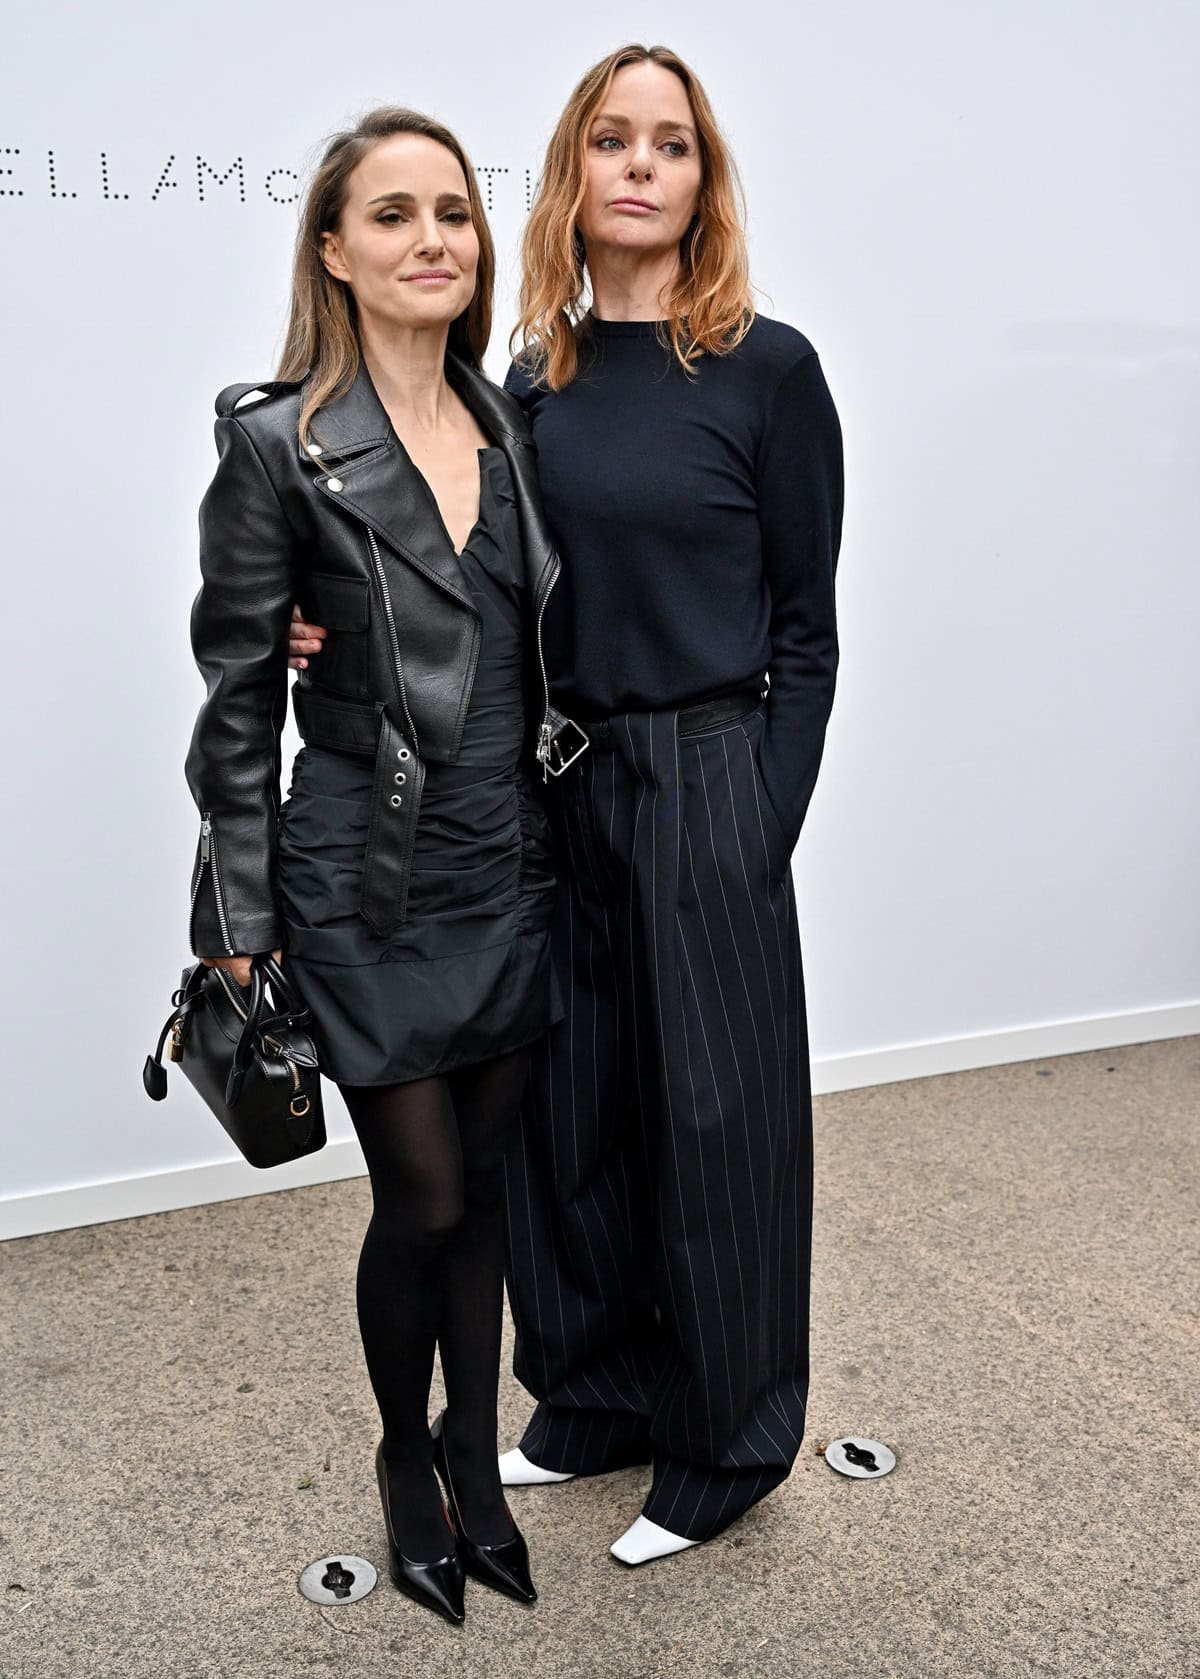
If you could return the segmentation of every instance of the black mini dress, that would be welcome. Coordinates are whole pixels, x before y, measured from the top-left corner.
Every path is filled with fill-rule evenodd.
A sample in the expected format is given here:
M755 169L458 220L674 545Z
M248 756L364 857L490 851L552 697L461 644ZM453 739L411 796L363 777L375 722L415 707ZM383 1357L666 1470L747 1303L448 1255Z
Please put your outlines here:
M548 948L555 885L540 792L529 770L522 651L527 614L519 526L508 463L500 447L480 449L480 513L459 560L482 619L481 647L458 760L453 764L428 763L417 826L406 923L386 938L375 932L359 912L372 794L373 766L363 758L305 746L296 757L289 795L280 812L277 890L286 927L285 968L311 1011L323 1071L338 1084L361 1086L400 1083L481 1062L536 1041L562 1014Z

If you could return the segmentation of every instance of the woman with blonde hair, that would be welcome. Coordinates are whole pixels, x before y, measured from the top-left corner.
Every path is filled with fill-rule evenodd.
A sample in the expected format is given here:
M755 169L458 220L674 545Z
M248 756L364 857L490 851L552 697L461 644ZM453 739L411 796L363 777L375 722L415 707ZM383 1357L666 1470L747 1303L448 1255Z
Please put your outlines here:
M787 1477L803 1436L808 1380L808 1294L811 1215L811 1105L804 993L790 860L817 777L838 664L833 588L842 510L841 432L815 351L800 333L753 311L736 171L700 82L674 52L629 45L592 67L577 86L554 132L525 236L519 351L506 385L529 413L546 512L565 570L543 624L550 688L591 738L580 772L549 787L562 879L553 938L567 1016L535 1050L520 1134L507 1159L509 1290L517 1331L516 1374L539 1401L519 1446L500 1460L508 1484L546 1483L652 1461L652 1484L642 1512L611 1550L636 1565L710 1539ZM320 645L298 624L292 649L302 656Z
M525 414L479 371L490 328L493 252L474 174L459 141L437 122L402 109L380 109L330 142L306 197L297 244L291 318L278 380L228 388L217 400L219 465L201 512L202 589L193 612L193 645L209 690L193 735L187 774L203 820L191 898L194 951L246 985L253 955L283 948L286 971L311 1011L323 1070L342 1090L369 1168L374 1204L358 1267L358 1321L384 1433L375 1458L394 1583L419 1602L461 1622L464 1572L526 1602L535 1597L525 1544L506 1507L497 1467L496 1406L503 1282L502 1159L526 1078L529 1048L556 1018L548 938L553 887L544 817L532 787L535 758L552 759L563 720L550 707L537 656L537 626L559 569L538 505ZM293 690L302 739L287 803L279 809L279 736L286 712L287 626L293 600L330 629L326 654ZM430 1436L428 1406L435 1346L440 1353L448 1404Z

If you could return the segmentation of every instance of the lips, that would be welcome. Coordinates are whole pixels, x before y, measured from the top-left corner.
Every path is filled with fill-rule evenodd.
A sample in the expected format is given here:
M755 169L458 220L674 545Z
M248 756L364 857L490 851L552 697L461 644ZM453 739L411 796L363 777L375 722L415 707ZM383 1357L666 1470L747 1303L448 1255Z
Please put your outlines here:
M659 207L649 202L636 198L624 197L611 202L610 208L651 212L656 212Z
M454 275L448 270L428 270L417 272L401 278L407 282L438 281L450 281L454 279Z

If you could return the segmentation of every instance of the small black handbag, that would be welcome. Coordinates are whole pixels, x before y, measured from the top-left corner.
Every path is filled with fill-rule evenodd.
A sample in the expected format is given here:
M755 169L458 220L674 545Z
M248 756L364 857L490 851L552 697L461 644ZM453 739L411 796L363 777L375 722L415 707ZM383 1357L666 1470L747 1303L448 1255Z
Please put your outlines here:
M165 1044L169 1061L176 1061L250 1165L263 1169L319 1150L326 1140L317 1053L308 1032L309 1012L294 994L277 962L270 956L252 957L250 991L244 992L226 970L199 963L183 972L181 987L173 996L173 1009L143 1070L143 1083L152 1100L161 1101L167 1093L167 1075L162 1058ZM267 1013L268 986L274 1003Z

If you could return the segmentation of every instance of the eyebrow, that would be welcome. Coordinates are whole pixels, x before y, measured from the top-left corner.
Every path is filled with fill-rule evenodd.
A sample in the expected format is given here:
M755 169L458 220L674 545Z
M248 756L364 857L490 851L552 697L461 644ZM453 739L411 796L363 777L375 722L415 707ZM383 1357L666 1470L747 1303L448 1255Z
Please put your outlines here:
M393 191L376 197L369 201L367 207L384 202L413 204L417 201L414 193L403 191ZM435 200L436 205L451 204L469 207L469 200L465 195L457 193L440 193Z
M689 124L672 122L664 119L654 125L657 131L670 130L690 136L693 140L696 138L695 131ZM615 113L601 112L592 119L593 123L609 122L615 125L630 126L630 118Z

